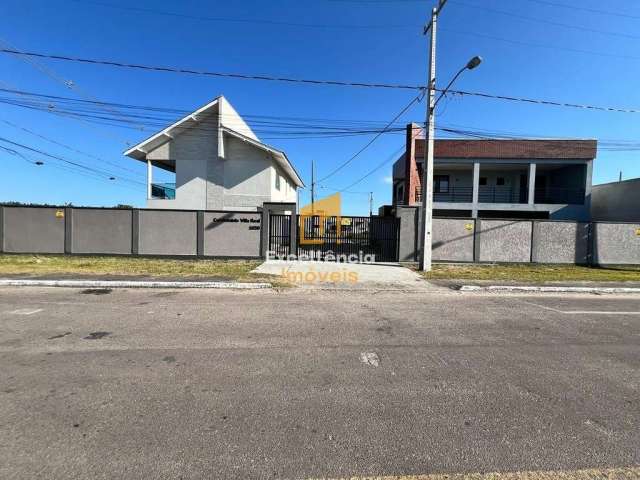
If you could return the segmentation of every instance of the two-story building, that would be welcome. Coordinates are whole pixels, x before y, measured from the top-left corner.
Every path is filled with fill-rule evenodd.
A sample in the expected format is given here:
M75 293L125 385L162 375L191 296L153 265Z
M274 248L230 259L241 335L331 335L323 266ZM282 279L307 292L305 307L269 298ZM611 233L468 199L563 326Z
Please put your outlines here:
M181 119L126 151L125 155L147 164L147 208L163 209L224 210L255 211L266 202L295 203L297 199L297 189L305 185L284 152L261 142L248 125L224 97L220 96L206 105ZM175 174L175 182L153 183L153 166Z
M476 218L541 218L552 219L589 220L593 163L597 152L597 140L550 140L542 139L493 140L441 139L435 141L434 180L433 191L435 216L463 217ZM421 201L421 182L423 171L425 142L421 127L411 123L407 128L407 147L405 153L393 164L393 205L419 205Z

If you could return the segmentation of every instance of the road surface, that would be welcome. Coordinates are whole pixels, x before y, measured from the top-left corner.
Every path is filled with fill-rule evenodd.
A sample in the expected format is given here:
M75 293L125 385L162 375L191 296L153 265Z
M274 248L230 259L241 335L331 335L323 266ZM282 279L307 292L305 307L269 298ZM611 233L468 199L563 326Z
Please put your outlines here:
M104 290L2 288L0 300L0 479L132 478L327 478L485 472L560 471L576 478L609 468L621 468L626 478L639 478L640 450L640 296L519 296L426 292L220 291Z

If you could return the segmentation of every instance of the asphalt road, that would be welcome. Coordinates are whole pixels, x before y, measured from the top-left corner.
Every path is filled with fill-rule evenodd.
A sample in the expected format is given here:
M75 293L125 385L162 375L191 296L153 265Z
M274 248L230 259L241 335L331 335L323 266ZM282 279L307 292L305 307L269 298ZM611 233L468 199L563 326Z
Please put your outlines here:
M0 288L0 479L141 478L296 478L531 470L571 470L595 467L627 467L640 464L640 297L588 296L508 296L450 293L274 291L191 291L125 290L86 293L73 289Z

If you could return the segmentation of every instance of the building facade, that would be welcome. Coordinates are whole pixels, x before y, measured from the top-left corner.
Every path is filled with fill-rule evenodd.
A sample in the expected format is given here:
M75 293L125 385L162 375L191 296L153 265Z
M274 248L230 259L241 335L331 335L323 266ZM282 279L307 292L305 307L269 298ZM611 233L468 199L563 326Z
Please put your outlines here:
M594 185L592 191L592 221L598 221L631 222L640 222L640 178L598 185Z
M221 96L211 102L126 151L125 155L147 164L147 207L158 209L178 209L255 211L266 202L296 203L298 188L305 185L284 152L262 143L248 125L225 98ZM172 173L176 176L173 183L153 183L153 166Z
M590 220L592 166L597 152L597 142L593 140L476 140L442 139L435 142L434 181L434 215L476 218L536 218ZM411 123L407 128L407 147L405 153L393 164L393 205L419 205L421 201L422 180L425 141L421 133L421 127Z

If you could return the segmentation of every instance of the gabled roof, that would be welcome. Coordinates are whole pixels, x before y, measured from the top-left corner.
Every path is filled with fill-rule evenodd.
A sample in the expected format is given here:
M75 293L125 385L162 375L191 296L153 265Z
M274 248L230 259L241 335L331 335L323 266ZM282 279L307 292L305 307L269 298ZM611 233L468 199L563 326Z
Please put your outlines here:
M146 139L124 152L124 155L140 160L145 159L147 153L162 145L187 129L197 124L199 120L197 116L207 113L213 109L217 109L220 101L223 97L219 96L212 101L200 108Z
M222 132L250 144L271 154L281 168L285 171L298 187L304 187L304 184L298 173L289 160L284 152L249 137L226 127L222 127Z
M261 142L249 127L222 95L207 104L146 139L124 152L125 155L138 160L146 160L146 155L188 129L195 126L206 116L210 115L216 111L229 110L228 117L235 118L233 122L223 117L224 113L220 114L221 119L220 126L223 134L227 134L239 139L270 153L278 164L298 187L304 187L304 183L284 152ZM227 127L224 123L229 123L242 129L246 133L241 133L236 130Z

